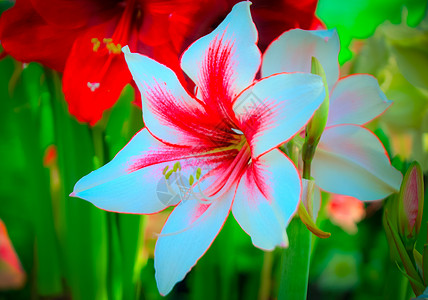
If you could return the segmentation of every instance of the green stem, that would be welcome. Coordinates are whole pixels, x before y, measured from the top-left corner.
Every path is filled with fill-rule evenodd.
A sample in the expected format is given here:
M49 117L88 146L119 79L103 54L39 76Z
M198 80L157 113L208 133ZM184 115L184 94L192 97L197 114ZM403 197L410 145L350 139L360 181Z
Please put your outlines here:
M282 267L278 299L282 299L305 300L307 295L307 291L309 274L310 258L311 238L311 234L299 217L295 217L291 221L287 229L287 231L289 242L289 247L283 250Z
M272 270L274 256L274 252L265 252L264 254L262 271L261 274L260 284L259 295L258 299L268 299L270 298Z
M311 176L311 161L309 160L307 161L305 161L303 165L303 173L302 177L305 179L306 179L310 180Z

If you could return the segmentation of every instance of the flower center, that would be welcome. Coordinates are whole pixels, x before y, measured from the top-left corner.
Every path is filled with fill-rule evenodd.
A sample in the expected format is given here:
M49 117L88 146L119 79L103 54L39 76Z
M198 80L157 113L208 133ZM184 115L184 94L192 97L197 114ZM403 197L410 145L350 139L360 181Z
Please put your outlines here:
M197 167L193 173L187 178L181 174L181 166L180 162L176 162L171 169L168 165L163 169L163 173L168 190L174 194L177 194L172 185L176 185L179 191L180 200L185 201L188 199L195 199L201 203L208 204L220 198L225 193L229 191L238 181L248 165L251 159L250 148L243 134L237 134L233 139L231 145L203 152L201 156L206 157L207 155L225 153L224 161L213 165L211 170L209 165L205 163L204 168Z

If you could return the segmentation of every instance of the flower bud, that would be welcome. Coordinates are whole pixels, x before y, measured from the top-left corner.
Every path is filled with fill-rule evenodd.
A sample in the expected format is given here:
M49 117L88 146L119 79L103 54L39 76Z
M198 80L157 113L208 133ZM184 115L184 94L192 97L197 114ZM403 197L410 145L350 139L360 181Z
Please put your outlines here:
M323 102L319 108L315 112L313 118L309 122L306 128L306 135L305 142L302 148L302 158L304 165L303 174L303 178L310 179L310 167L312 159L315 153L316 148L326 125L328 115L329 107L329 95L325 72L319 61L314 56L312 58L311 72L316 75L319 75L322 79L325 89L325 98Z
M418 235L421 225L424 201L424 193L423 174L420 165L414 161L408 169L402 182L399 195L399 228L403 237L411 239Z
M317 58L313 57L312 58L311 73L317 75L321 76L325 89L326 95L324 100L320 107L316 110L313 117L307 126L306 137L307 143L317 145L326 125L328 116L329 108L329 92L327 84L326 77L324 70Z

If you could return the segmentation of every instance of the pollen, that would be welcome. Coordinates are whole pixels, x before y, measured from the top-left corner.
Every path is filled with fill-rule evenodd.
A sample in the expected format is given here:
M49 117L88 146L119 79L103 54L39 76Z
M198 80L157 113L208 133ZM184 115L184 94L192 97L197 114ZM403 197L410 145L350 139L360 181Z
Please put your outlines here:
M118 54L122 53L121 52L121 48L122 48L121 44L118 43L118 44L113 43L113 42L112 38L105 38L104 37L103 42L105 45L105 46L109 51L109 53Z
M98 38L93 38L92 37L91 42L93 45L93 52L97 52L101 44L101 43Z

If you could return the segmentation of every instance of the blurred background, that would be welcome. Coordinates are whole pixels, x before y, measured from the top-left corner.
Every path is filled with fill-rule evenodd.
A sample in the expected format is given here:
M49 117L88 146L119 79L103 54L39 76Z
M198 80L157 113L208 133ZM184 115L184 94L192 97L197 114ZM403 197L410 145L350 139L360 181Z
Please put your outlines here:
M75 1L73 8L67 14L65 0L22 0L6 15L15 2L0 0L0 38L3 46L0 63L0 220L0 299L160 299L154 278L153 253L156 238L170 210L154 215L145 216L117 214L103 211L82 200L68 197L78 179L110 160L144 124L132 82L125 79L119 62L113 61L105 71L99 57L78 56L79 41L91 25L96 33L105 18L107 31L114 35L125 26L126 17L131 18L126 43L176 69L179 55L191 42L212 30L224 17L233 5L232 1L182 1L176 19L166 17L178 9L169 1L147 1L131 7L131 1ZM254 1L252 11L261 36L260 45L262 50L276 37L286 30L297 27L306 29L337 28L341 42L340 60L342 77L353 73L368 73L374 75L385 93L394 103L386 113L367 126L380 137L397 169L405 171L410 161L417 160L426 175L428 163L428 25L426 0L329 0L292 2L294 1ZM382 222L383 202L363 203L353 198L323 193L321 210L317 222L320 228L331 233L331 237L323 240L313 236L308 299L409 299L412 294L407 279L397 267L390 252ZM188 275L166 298L175 299L276 299L281 269L281 249L266 253L254 246L231 215L214 243ZM92 102L70 84L92 74L105 72L111 76L100 83L119 86L107 91L101 85L99 97ZM100 39L91 41L89 46L92 51L103 41L110 52L120 45ZM426 242L427 228L423 225L416 246L421 249ZM128 7L137 9L143 17L128 14ZM93 8L101 3L107 7L98 11ZM92 22L80 21L86 13ZM164 22L173 22L171 26L165 31ZM109 103L104 105L97 102L108 98ZM424 215L422 224L428 224L428 216ZM84 13L76 14L81 7L87 8ZM193 23L180 22L184 16Z

